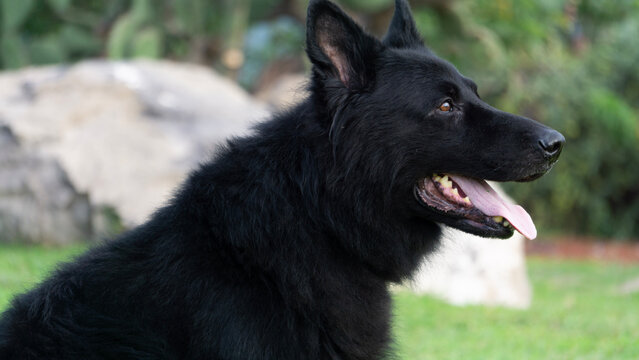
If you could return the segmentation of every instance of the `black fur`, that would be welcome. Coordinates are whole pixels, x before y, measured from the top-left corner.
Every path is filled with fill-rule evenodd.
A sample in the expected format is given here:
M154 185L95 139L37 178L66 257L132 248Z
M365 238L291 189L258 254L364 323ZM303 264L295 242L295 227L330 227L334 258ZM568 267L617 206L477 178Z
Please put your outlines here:
M413 196L416 181L435 172L451 172L501 181L528 179L547 171L554 160L538 148L540 139L552 135L551 130L531 120L500 112L480 101L474 84L423 46L405 0L398 0L394 20L383 42L368 35L333 3L312 0L308 14L307 52L314 66L309 98L294 109L258 126L252 136L231 140L212 161L193 172L172 201L145 224L63 266L36 289L16 298L0 320L0 359L380 359L389 356L391 301L386 284L403 280L412 273L425 254L436 248L442 222L455 226L455 221L425 208ZM456 110L445 113L436 109L449 98Z

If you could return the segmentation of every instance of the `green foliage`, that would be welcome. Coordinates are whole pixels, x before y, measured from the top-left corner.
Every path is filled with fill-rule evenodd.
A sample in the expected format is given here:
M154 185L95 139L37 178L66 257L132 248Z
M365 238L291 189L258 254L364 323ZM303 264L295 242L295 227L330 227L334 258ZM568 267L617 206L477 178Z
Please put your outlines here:
M258 80L265 66L271 62L281 58L298 56L300 51L300 45L304 40L303 35L304 31L301 25L294 20L288 17L282 17L270 22L261 22L256 24L249 29L245 37L243 52L245 56L245 62L238 75L238 82L246 88L250 89Z
M227 33L233 17L238 15L237 1L227 0L214 1L204 0L113 0L109 1L89 0L48 0L44 1L24 0L0 0L0 68L17 68L32 64L47 64L73 61L88 57L108 56L113 59L122 59L138 57L160 58L165 57L195 61L213 64L224 49L228 40ZM270 0L274 7L284 0ZM264 8L261 15L268 16L268 9ZM252 0L255 5L263 4L258 0Z
M110 34L107 44L107 53L110 58L115 59L133 58L138 57L158 58L162 52L162 40L160 30L154 23L156 19L154 11L150 0L134 0L131 10L120 16L116 22Z
M27 63L27 55L24 50L21 43L20 39L17 35L9 33L3 33L0 42L0 46L1 58L3 67L8 68L17 68Z
M99 237L103 237L107 238L124 232L126 228L122 222L122 220L115 208L108 206L101 206L96 209L98 212L98 220L97 225L94 221L94 230L96 230Z
M7 0L1 0L0 4L2 13L2 27L3 33L14 32L20 27L33 7L34 5L34 0L25 0L21 1Z
M77 14L77 23L62 21L67 11L74 13L70 0L26 1L1 0L2 27L0 31L1 39L0 68L17 68L31 64L49 64L69 61L88 56L96 56L100 50L100 40L95 35L90 27L81 24L83 19L82 14Z
M133 56L138 57L157 58L161 55L162 51L161 47L162 43L161 34L159 30L151 27L148 27L140 31L133 40L132 49L133 47Z
M18 1L6 0L0 0L0 12L2 23L2 35L0 39L0 46L1 54L0 59L5 68L16 68L23 64L27 56L24 50L19 36L18 29L26 18L34 4L33 0Z
M71 0L48 0L46 1L50 4L49 5L55 12L59 13L63 13L68 9L71 4Z
M395 0L343 0L340 2L351 8L356 10L370 13L375 12L382 10L387 9L392 6Z
M563 132L567 138L567 145L559 162L549 175L533 183L508 185L508 191L531 212L542 234L546 231L574 232L598 236L639 238L639 103L639 0L602 1L596 0L569 1L541 0L458 0L447 2L428 0L412 2L415 18L429 46L479 83L482 97L499 108L534 118ZM107 56L114 59L141 57L178 59L218 66L221 55L243 41L244 64L234 76L244 86L251 90L271 61L302 56L304 26L294 16L301 17L308 0L107 0L0 0L0 68L16 68L27 65L69 62L88 57ZM349 9L368 13L363 18L373 25L386 22L393 0L340 0Z

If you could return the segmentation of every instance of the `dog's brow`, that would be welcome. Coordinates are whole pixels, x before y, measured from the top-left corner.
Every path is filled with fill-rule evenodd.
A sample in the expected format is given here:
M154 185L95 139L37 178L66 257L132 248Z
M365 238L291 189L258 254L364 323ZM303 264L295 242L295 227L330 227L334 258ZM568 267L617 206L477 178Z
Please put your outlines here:
M478 89L478 87L476 83L472 80L468 79L464 79L464 80L469 87L476 93L477 93Z
M457 97L460 93L460 89L458 85L454 83L446 81L447 82L444 82L442 90L449 96L453 97Z

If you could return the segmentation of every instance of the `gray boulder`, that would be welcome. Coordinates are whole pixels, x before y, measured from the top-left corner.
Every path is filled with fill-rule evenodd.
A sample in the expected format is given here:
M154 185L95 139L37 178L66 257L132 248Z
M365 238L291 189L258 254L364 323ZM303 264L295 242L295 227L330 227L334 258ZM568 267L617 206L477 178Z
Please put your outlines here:
M453 229L446 229L441 249L423 262L421 269L417 272L409 286L416 293L434 295L454 305L480 305L499 306L524 309L531 305L532 290L527 276L524 249L524 237L517 233L508 240L487 239L475 236Z
M266 108L253 100L238 86L207 68L200 66L166 62L143 61L123 62L87 61L68 67L50 67L24 70L0 75L0 116L21 141L23 147L33 153L44 154L58 160L77 189L90 195L92 205L113 207L128 227L142 222L169 198L172 192L190 170L213 153L216 146L230 136L246 133L250 124L266 116Z
M8 127L0 125L0 242L20 242L54 244L66 244L89 239L91 235L91 208L86 195L77 193L60 165L53 159L25 152Z

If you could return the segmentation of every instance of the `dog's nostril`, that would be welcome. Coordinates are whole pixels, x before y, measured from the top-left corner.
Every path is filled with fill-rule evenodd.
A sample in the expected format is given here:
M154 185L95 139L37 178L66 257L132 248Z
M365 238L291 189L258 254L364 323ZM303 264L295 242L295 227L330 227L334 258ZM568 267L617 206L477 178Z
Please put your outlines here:
M549 143L545 143L544 141L540 141L540 144L546 153L553 154L560 150L562 146L562 142L557 141Z
M565 142L564 136L557 131L551 130L545 134L539 141L540 146L544 151L548 157L554 158L558 157L562 149Z

